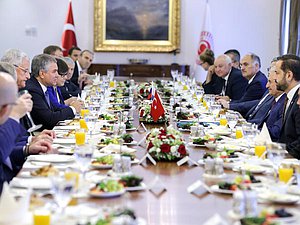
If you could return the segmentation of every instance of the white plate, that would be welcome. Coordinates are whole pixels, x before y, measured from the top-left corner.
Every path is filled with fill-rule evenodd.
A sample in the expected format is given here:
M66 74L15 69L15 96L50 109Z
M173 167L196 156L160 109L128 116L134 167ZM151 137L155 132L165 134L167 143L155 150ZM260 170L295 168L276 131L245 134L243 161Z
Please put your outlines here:
M194 147L205 147L205 145L195 144L193 142L189 142L188 145Z
M296 185L290 185L292 186L288 186L287 191L288 194L300 195L300 188Z
M56 144L75 144L76 140L75 142L75 138L57 138L53 140L53 143Z
M220 189L218 185L213 185L210 187L211 191L212 191L216 193L228 194L232 194L236 191L230 190Z
M80 125L68 125L66 126L58 126L54 127L53 131L54 129L54 131L57 130L72 130L73 128L73 130L81 128L78 126Z
M57 151L62 154L73 154L74 152L74 148L58 148Z
M107 164L99 165L91 164L90 167L96 169L111 169L113 165L111 164L112 165Z
M190 132L190 129L188 129L178 128L179 131L184 132Z
M219 151L224 151L224 149L229 150L231 150L237 152L241 152L247 150L247 148L242 146L235 145L229 144L218 144L216 150Z
M10 182L10 186L14 187L23 188L41 189L50 189L52 188L52 184L49 178L44 178L40 177L29 179L24 179L16 177Z
M18 177L23 178L46 178L48 177L42 176L33 176L31 175L31 171L23 171L19 173L18 176ZM60 171L60 175L64 175L61 173Z
M203 177L204 179L209 180L224 180L227 176L228 175L224 173L220 175L215 175L205 174L204 172Z
M110 153L120 153L120 145L114 144L110 144L100 150L101 152ZM137 151L136 149L130 148L126 146L122 146L122 153L133 153Z
M293 204L297 203L300 199L300 197L298 196L288 194L284 194L273 192L263 192L258 194L258 198L265 200L269 202L281 204Z
M269 169L268 168L257 165L252 165L249 164L245 165L240 165L236 167L233 168L233 171L238 171L245 170L250 172L256 174L266 173Z
M73 162L75 160L74 156L65 155L53 154L49 154L47 155L30 155L27 159L30 161L49 162L54 163L60 163Z
M116 192L101 192L97 193L93 192L89 192L89 195L93 197L102 198L108 198L117 197L123 195L125 193L125 189L120 190L122 191Z
M140 186L130 187L125 187L125 190L130 192L131 191L140 191L148 189L147 188L146 184L142 182L141 181Z

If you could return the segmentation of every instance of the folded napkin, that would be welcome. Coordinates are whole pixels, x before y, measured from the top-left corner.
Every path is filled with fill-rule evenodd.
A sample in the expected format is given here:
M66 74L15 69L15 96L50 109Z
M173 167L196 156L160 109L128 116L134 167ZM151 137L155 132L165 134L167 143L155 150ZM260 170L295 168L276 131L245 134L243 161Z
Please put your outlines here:
M267 143L271 143L272 141L270 136L269 131L266 125L266 123L264 123L261 131L254 139L254 142L259 144L259 143L263 144Z
M7 183L4 183L2 193L0 199L0 224L6 224L4 225L13 224L22 224L22 222L28 213L31 191L28 191L26 195L17 201L14 197L10 191L10 189Z
M202 225L228 225L228 224L220 215L216 213L217 214L215 214Z
M120 145L116 144L110 144L105 147L101 149L101 151L110 153L112 152L119 153L120 151ZM131 153L136 152L136 149L130 148L124 145L122 145L122 150L121 148L122 153L126 152L127 153Z

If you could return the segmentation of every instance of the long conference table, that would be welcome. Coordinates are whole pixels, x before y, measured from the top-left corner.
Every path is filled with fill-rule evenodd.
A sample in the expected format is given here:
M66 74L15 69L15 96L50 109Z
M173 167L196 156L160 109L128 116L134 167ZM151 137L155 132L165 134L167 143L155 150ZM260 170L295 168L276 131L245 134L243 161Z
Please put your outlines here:
M197 225L202 224L217 213L226 221L230 224L228 216L228 211L232 209L233 200L231 195L212 193L207 192L199 195L188 193L187 188L192 184L198 180L203 181L203 176L204 170L203 166L190 166L186 164L179 166L174 162L159 162L155 166L149 161L141 165L137 164L132 166L133 174L144 178L144 184L148 185L158 176L163 185L167 189L158 196L149 190L132 192L126 192L123 196L112 198L83 198L78 200L78 204L83 203L90 203L100 208L105 207L123 206L128 207L134 210L137 217L143 218L148 225ZM190 158L197 161L201 158L207 149L203 148L189 147ZM137 150L136 155L139 160L145 155L146 151L145 147L137 146L132 146ZM138 141L142 139L146 133L142 133L135 131L131 131L135 140ZM138 112L135 110L134 119L134 126L138 128L139 124ZM285 206L284 207L296 209L300 209L299 205ZM237 173L227 170L224 170L232 177ZM145 125L149 129L155 127L159 127L162 125ZM98 170L102 175L106 174L108 170ZM189 133L183 133L183 136L187 141ZM267 206L259 204L259 208ZM175 125L174 121L171 121L171 124Z

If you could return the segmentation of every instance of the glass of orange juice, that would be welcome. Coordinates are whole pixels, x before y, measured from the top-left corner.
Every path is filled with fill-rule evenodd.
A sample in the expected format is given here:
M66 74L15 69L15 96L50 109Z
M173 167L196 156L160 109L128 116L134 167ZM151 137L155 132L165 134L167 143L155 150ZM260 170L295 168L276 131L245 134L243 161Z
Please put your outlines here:
M280 167L278 170L279 176L279 181L281 181L285 183L286 183L290 180L293 175L293 169L291 168Z
M89 109L81 109L80 114L82 118L86 115L89 114L90 110L89 112Z
M241 127L236 127L236 139L244 138L243 137L243 132Z
M69 169L65 171L64 176L66 180L74 180L75 182L75 189L79 190L78 189L79 185L80 175L79 171L73 170L74 169Z
M33 212L33 224L36 225L50 225L51 219L51 215L49 210L43 209L38 209Z
M85 131L84 129L78 129L77 131L76 129L75 135L76 145L81 146L79 145L84 145L85 143L86 136Z
M87 132L88 129L85 119L80 119L79 121L80 127L81 129L85 129Z
M223 114L220 119L220 125L223 126L227 126L227 122L228 122L225 116Z
M109 87L112 88L116 87L115 86L115 81L113 80L112 79L109 83Z
M254 148L255 152L255 155L260 158L266 151L266 146L264 145L255 145L255 150Z

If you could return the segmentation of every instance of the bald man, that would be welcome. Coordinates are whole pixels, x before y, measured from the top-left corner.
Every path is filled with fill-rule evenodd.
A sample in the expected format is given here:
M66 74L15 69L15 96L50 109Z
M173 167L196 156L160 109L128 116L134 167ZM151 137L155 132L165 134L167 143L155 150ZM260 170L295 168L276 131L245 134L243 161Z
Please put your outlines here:
M230 57L226 55L221 55L216 58L213 66L209 67L206 81L203 83L203 87L206 94L212 94L221 95L234 100L239 100L244 93L245 89L247 85L247 81L242 75L241 71L233 67L232 66L232 62Z

